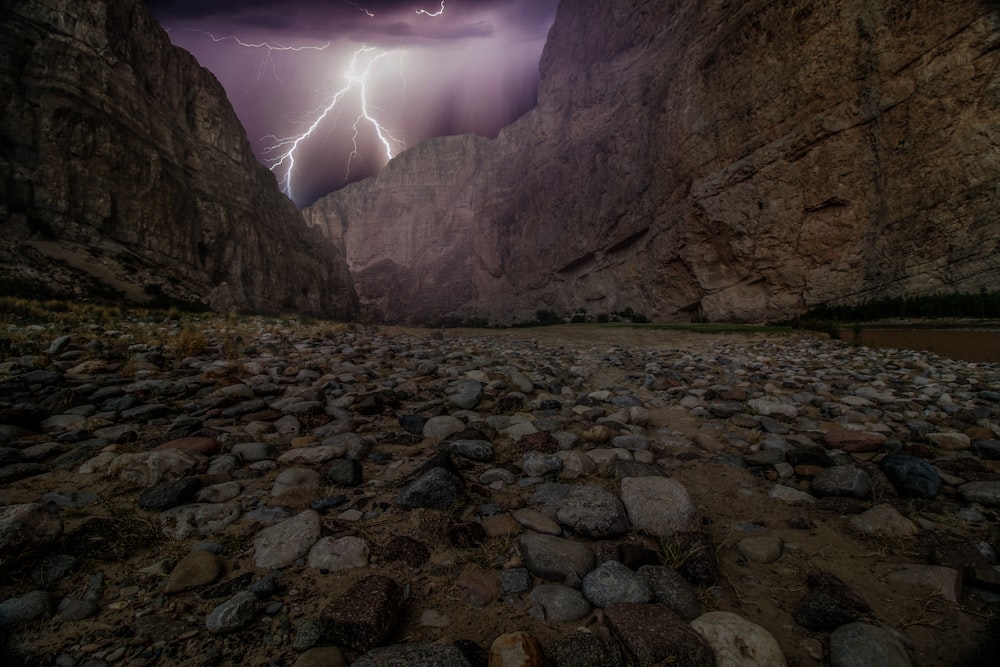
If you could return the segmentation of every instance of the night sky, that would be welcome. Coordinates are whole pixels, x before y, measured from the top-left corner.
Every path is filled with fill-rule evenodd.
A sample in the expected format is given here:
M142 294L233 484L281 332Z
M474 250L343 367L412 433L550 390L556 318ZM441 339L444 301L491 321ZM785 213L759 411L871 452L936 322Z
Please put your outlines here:
M222 82L260 161L272 168L283 190L299 205L307 205L323 194L375 173L393 156L429 137L473 132L490 137L535 105L539 58L559 0L444 0L413 0L375 0L352 2L345 0L146 0L151 12L168 31L172 41L195 55Z

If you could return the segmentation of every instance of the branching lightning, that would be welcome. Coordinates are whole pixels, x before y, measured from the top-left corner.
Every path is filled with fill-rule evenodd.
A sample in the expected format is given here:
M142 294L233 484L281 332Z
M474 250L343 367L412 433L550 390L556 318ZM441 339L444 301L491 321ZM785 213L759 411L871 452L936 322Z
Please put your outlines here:
M358 137L361 131L360 127L364 122L370 125L383 149L387 161L392 159L397 152L405 147L405 143L393 135L373 114L372 109L378 109L369 102L368 85L376 65L391 53L383 51L370 55L377 50L373 47L361 46L353 55L343 75L344 85L334 93L318 108L313 112L314 117L299 134L281 138L271 135L265 138L273 141L261 151L272 172L278 174L280 187L288 197L294 200L293 182L295 173L295 161L297 152L302 144L315 134L324 121L340 107L350 93L356 92L358 112L353 124L353 149L348 159L346 177L349 177L352 163L358 156ZM363 66L359 65L359 60L364 60Z
M441 0L440 6L439 10L435 12L431 12L427 10L421 9L417 9L416 12L418 14L422 14L431 17L435 17L439 16L444 13L445 5L445 0Z
M231 41L241 47L253 49L265 49L265 55L258 68L257 82L263 77L265 71L269 68L274 79L280 82L273 56L273 52L291 52L324 51L332 45L329 41L321 46L304 46L292 47L268 42L248 43L233 35L225 35L220 37L210 32L195 28L185 28L186 31L199 33L208 37L215 43Z
M362 12L366 14L368 17L373 18L375 17L375 13L366 8L362 7L358 4L349 0L343 0L345 4L352 6Z

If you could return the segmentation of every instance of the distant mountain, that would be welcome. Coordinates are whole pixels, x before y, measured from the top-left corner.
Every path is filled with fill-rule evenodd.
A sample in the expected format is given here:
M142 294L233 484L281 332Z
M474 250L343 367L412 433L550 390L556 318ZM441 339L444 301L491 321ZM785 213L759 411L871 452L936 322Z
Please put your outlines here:
M768 320L789 317L821 304L854 302L874 297L1000 286L1000 4L984 0L853 0L839 3L706 0L568 0L562 3L542 58L538 107L490 141L470 136L435 139L401 154L377 176L331 194L304 212L311 224L343 244L363 307L390 321L431 323L482 317L499 324L530 320L540 308L567 314L583 307L596 314L630 308L658 319Z

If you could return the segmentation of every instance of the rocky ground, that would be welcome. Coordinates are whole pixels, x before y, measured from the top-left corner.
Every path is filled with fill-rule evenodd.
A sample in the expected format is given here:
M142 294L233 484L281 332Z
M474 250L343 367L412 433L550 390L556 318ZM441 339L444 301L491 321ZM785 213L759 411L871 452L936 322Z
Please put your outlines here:
M701 334L585 326L503 331L435 331L380 329L256 319L125 318L111 323L7 326L0 334L0 626L6 646L3 665L124 665L941 665L994 664L1000 591L997 520L1000 492L1000 366L959 362L912 351L875 351L807 334Z

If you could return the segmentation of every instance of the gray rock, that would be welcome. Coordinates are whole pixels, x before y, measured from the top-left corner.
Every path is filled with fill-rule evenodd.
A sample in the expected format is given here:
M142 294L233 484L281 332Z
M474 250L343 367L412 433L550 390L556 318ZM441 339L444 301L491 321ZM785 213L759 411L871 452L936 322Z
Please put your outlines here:
M292 649L299 652L306 651L314 646L320 641L322 634L320 627L317 623L308 619L306 619L299 622L296 626L294 637L292 641Z
M346 536L338 539L331 537L324 537L318 540L310 549L307 560L309 567L320 569L332 572L362 567L368 564L369 550L367 542L361 538L353 536Z
M842 496L863 499L870 496L872 488L872 481L868 473L852 465L847 466L834 466L823 470L813 479L812 490L816 496Z
M535 587L528 596L531 614L544 622L554 622L567 623L581 619L591 611L591 605L579 590L560 585L544 584Z
M363 468L359 461L352 459L342 459L332 463L326 474L326 479L333 484L342 487L355 487L359 485L363 482Z
M464 410L472 410L479 402L482 395L482 384L474 380L464 380L457 383L455 387L455 392L449 398L449 403L458 408Z
M423 427L422 433L424 437L436 441L444 440L457 433L465 429L465 424L460 419L450 416L435 416L427 420Z
M503 570L500 575L501 590L506 593L518 593L530 590L532 587L531 577L529 571L525 568L517 567Z
M739 540L736 546L739 553L749 560L758 563L770 563L781 557L783 545L781 538L777 535L768 531L763 534L746 537Z
M278 474L273 483L271 490L271 496L277 496L291 492L300 491L311 493L317 489L321 480L321 475L317 471L307 468L289 468Z
M570 574L581 579L596 566L596 557L589 545L554 536L537 534L524 534L519 541L519 547L527 568L534 575L544 579L561 582L565 580Z
M680 573L667 567L651 565L645 565L639 568L638 573L650 588L653 595L653 601L665 604L685 620L692 620L701 614L701 606L695 589Z
M422 507L443 510L449 509L452 505L462 494L464 485L463 480L445 468L435 467L425 472L401 490L396 499L396 504L404 509L410 510Z
M652 590L641 576L618 561L610 560L602 563L583 578L582 587L583 594L589 602L598 607L606 607L610 605L624 602L633 603L645 603L650 601L653 596Z
M36 585L42 588L46 588L65 577L76 568L79 559L67 554L51 554L43 557L32 569L31 578Z
M148 510L161 512L184 504L191 501L196 492L202 488L202 481L197 477L185 477L174 481L166 481L146 489L139 495L139 506Z
M206 619L206 625L209 631L219 634L240 630L255 620L261 610L261 606L257 596L248 591L241 591L225 602L219 605L209 613Z
M251 463L263 460L273 459L276 453L273 444L262 442L245 442L234 444L230 450L231 454L238 457L245 463Z
M831 633L829 640L829 655L831 667L911 667L912 664L906 651L899 641L888 632L877 627L863 623L850 623L841 626Z
M100 611L98 603L94 600L65 598L59 604L57 610L59 616L65 621L77 621L92 617Z
M293 664L293 667L347 667L347 661L338 647L315 647L305 651Z
M686 488L677 480L661 477L629 477L621 481L621 500L627 512L628 518L633 527L659 537L664 537L680 531L695 530L698 525L696 508Z
M201 549L191 552L179 561L170 573L163 591L168 594L182 592L213 583L223 571L223 564L216 555L207 550Z
M421 644L397 644L373 649L362 655L351 663L351 667L473 667L461 650L453 645Z
M17 597L9 598L0 603L0 627L33 620L47 616L51 609L51 599L48 592L36 590Z
M923 460L912 456L901 454L893 454L884 458L879 467L900 494L922 498L933 499L939 494L943 482L937 470L929 463Z
M493 446L490 442L482 440L457 440L450 443L449 450L451 454L472 460L482 462L491 462L494 458Z
M853 529L866 536L872 536L896 538L915 536L919 531L914 523L900 514L893 506L881 503L862 513L849 518L848 523Z
M194 499L196 503L223 503L236 498L242 493L243 488L240 482L234 481L219 483L201 489L195 494Z
M254 557L257 567L264 569L279 569L285 567L306 556L320 537L321 521L318 513L313 510L306 510L300 514L264 529L257 533L253 540Z
M602 488L594 486L575 485L570 487L570 491L557 506L556 518L559 523L570 528L579 534L596 539L603 539L620 535L628 531L629 524L625 509L621 501L615 496Z
M591 633L576 632L548 644L545 648L545 653L555 667L626 667L627 663L621 647L617 642L601 638Z
M809 630L817 632L829 631L858 619L859 615L857 610L843 601L824 592L814 591L806 595L800 602L793 614L796 623Z
M521 464L521 467L526 476L533 477L541 477L551 473L559 472L563 467L564 463L561 457L554 454L547 454L535 451L524 453Z

